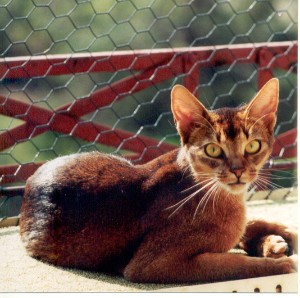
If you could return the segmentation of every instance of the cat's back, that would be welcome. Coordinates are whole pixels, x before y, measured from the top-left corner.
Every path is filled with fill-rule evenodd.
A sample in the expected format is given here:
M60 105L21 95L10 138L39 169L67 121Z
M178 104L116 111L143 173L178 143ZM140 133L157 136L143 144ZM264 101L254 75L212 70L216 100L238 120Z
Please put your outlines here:
M132 172L133 166L128 160L120 157L98 152L89 152L87 153L81 153L64 156L59 157L48 162L41 166L27 181L27 185L31 185L35 187L44 186L55 185L59 186L65 183L69 185L73 183L78 184L83 184L84 182L96 180L103 186L105 186L109 179L111 184L117 179L111 179L109 178L116 178L123 175L124 176L122 172Z
M21 208L20 230L22 238L29 253L34 256L62 265L71 264L79 267L84 266L93 266L107 258L107 254L118 254L139 232L139 227L135 222L142 211L143 205L138 194L144 171L140 171L128 161L122 158L97 152L70 155L57 158L41 166L27 181ZM120 239L120 233L126 235ZM75 254L69 254L71 250Z
M82 210L85 212L87 208L92 207L102 206L106 204L110 204L130 196L132 192L137 191L145 173L139 170L128 161L123 158L98 152L89 152L59 157L42 165L27 181L21 211L21 217L25 217L31 208L35 212L39 211L39 206L44 206L39 212L47 212L46 206L54 206L58 208L67 215L68 210Z

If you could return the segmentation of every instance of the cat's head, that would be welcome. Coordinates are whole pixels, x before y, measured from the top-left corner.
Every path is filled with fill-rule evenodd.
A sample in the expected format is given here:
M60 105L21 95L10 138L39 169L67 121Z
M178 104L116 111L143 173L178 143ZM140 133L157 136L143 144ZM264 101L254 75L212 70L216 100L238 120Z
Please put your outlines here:
M217 182L222 188L231 193L237 194L245 192L251 183L255 181L259 172L271 153L274 140L273 132L276 121L276 116L278 101L279 84L277 79L270 79L249 104L236 108L223 108L215 110L208 110L184 87L180 85L174 86L171 93L172 103L172 109L177 129L180 135L183 149L195 178L200 181L206 180L208 183Z

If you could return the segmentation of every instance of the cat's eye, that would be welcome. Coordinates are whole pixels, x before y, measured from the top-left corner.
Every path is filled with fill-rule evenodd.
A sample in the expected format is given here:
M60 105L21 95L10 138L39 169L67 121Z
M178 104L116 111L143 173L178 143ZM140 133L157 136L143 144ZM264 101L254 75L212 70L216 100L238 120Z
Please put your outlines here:
M223 152L220 146L216 145L216 144L211 143L209 144L205 147L205 153L210 157L217 158L221 156Z
M254 154L260 151L261 147L261 145L260 141L257 140L253 140L247 144L245 148L246 153L250 154Z

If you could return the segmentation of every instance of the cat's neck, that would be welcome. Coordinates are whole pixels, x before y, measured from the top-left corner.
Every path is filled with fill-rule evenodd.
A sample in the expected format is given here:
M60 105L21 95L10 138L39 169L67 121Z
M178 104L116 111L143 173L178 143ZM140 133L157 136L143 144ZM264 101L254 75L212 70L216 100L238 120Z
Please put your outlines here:
M216 226L216 217L222 218L225 222L229 223L232 221L239 226L244 227L245 221L245 202L243 194L235 195L229 193L222 189L214 195L204 197L209 192L209 187L199 191L200 187L193 177L191 168L184 149L180 148L162 155L148 163L138 167L147 177L142 184L142 189L148 201L153 203L152 211L156 215L151 218L156 218L162 213L168 220L177 221L182 221L185 217L188 224L199 225L201 226L201 222L210 222Z

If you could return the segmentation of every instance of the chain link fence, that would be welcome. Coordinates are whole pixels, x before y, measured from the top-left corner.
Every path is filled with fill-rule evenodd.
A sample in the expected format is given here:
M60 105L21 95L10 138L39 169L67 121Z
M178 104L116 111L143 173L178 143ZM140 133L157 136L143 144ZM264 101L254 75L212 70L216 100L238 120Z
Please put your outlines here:
M278 137L276 158L271 159L271 165L279 165L276 172L272 170L272 186L287 190L283 197L295 187L296 144L297 58L297 1L265 0L208 0L198 1L176 0L84 1L76 0L0 0L0 150L1 187L0 218L17 215L20 207L20 194L27 177L42 163L58 156L78 152L97 150L127 156L138 164L180 145L170 110L170 90L175 83L186 84L207 107L213 109L224 106L237 106L250 100L267 77L274 76L280 79L280 102L277 127L275 133ZM271 192L266 192L264 197L270 197Z

